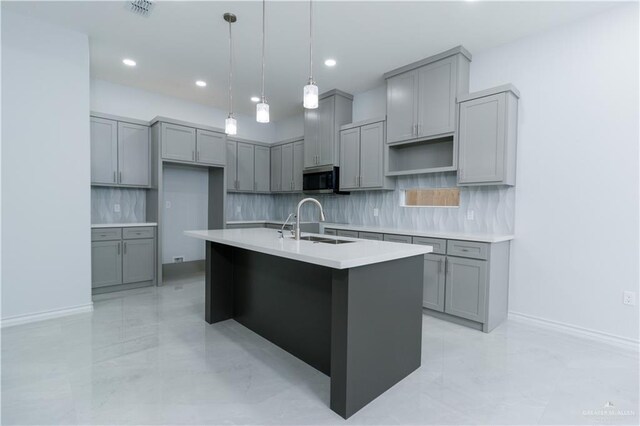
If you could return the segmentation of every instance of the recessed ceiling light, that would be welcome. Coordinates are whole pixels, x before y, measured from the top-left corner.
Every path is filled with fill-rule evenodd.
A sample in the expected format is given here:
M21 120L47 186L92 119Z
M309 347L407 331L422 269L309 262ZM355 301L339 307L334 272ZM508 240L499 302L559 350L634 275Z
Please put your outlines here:
M337 63L335 59L326 59L324 62L325 65L329 67L332 67L336 65Z
M121 62L126 65L132 67L136 66L136 61L135 61L131 59L126 58Z
M251 97L251 101L254 102L259 102L260 100L260 98L256 96L252 96L254 97Z
M207 85L206 81L198 80L194 83L198 86L201 87L206 87Z

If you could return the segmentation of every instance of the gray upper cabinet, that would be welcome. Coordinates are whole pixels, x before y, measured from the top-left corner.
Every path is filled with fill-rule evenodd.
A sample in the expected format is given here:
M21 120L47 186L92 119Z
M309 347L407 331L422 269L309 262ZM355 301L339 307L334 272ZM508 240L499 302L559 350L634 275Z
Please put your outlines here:
M291 191L293 188L293 182L294 172L293 168L294 156L294 149L293 144L286 144L281 146L282 151L281 174L281 180L279 188L279 191Z
M184 161L191 162L195 161L196 143L196 129L189 127L167 123L161 123L162 154L162 158L168 160Z
M226 169L225 167L227 186L227 190L237 190L237 142L229 140L227 140L226 145Z
M384 176L384 135L385 131L384 120L360 125L356 123L343 127L340 133L340 188L344 190L375 189L388 189L392 187L390 180Z
M424 259L423 300L423 306L436 311L443 312L445 307L445 266L446 256L437 254L425 254Z
M302 191L303 187L303 179L304 157L304 141L298 141L293 143L293 191Z
M197 129L196 134L196 160L198 163L224 166L226 163L226 134Z
M387 89L387 144L431 138L453 134L456 129L456 97L468 92L470 53L461 46L386 73Z
M467 185L515 185L515 177L517 128L517 113L519 93L516 88L510 85L506 85L476 93L471 94L461 97L459 105L459 133L458 184L462 186Z
M150 186L150 134L149 127L141 125L122 122L118 122L118 180L121 185L144 186Z
M271 162L270 167L271 167L270 176L270 188L272 192L276 192L281 190L282 186L283 158L283 146L275 146L270 149Z
M150 131L148 126L121 121L92 116L90 120L91 132L91 183L97 185L150 187L150 173L151 151Z
M254 170L254 191L261 192L270 192L270 151L269 147L255 145L254 150L255 163Z
M304 169L339 164L339 127L352 121L352 106L353 96L338 90L332 90L319 96L319 105L317 109L305 109L304 116Z
M254 171L254 145L241 142L237 142L237 190L242 191L254 191L255 176Z
M90 136L91 152L91 182L97 184L117 184L118 152L118 122L95 117L91 117L90 122L90 126L91 132Z
M124 284L145 281L149 281L154 279L155 263L155 240L151 238L147 239L135 239L123 241L122 279Z
M485 300L487 289L488 275L487 262L483 260L470 259L447 256L447 280L445 302L445 312L449 314L479 322L485 322Z
M115 241L95 241L91 243L92 275L92 288L122 284L122 244L119 239Z

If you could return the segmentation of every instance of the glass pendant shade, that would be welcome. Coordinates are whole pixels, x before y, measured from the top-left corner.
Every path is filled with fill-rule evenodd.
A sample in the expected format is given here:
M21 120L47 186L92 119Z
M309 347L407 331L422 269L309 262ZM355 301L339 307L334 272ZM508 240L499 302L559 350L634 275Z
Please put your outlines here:
M263 100L263 101L257 104L256 107L256 118L257 122L262 123L269 123L270 119L269 112L269 104L267 103Z
M237 133L237 122L235 118L231 116L229 116L225 121L225 133L228 135L236 135Z
M310 81L309 84L304 86L303 93L303 104L304 108L310 109L314 109L318 108L318 87L314 83Z

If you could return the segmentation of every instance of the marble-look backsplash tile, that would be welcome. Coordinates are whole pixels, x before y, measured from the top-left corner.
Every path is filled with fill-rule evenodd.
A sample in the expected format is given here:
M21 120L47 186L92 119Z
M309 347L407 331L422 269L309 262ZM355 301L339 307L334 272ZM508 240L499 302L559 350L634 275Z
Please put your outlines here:
M107 187L91 187L91 219L93 224L112 223L125 223L146 222L146 190L142 189ZM120 212L114 212L114 204L120 204Z
M353 192L349 195L313 195L324 205L327 221L357 225L389 227L429 231L484 233L513 233L514 227L515 189L510 187L460 187L460 207L401 207L401 190L415 188L447 188L456 186L456 176L453 172L427 175L399 177L396 180L396 189L392 191L375 191ZM248 194L229 194L227 200L228 220L253 220L265 218L276 220L284 220L290 212L294 212L298 202L303 198L303 194L252 195ZM317 220L318 215L316 207L310 205L303 208L302 220ZM473 209L474 219L468 221L466 213ZM240 213L235 210L235 205L241 205ZM378 209L379 215L374 217L374 208Z

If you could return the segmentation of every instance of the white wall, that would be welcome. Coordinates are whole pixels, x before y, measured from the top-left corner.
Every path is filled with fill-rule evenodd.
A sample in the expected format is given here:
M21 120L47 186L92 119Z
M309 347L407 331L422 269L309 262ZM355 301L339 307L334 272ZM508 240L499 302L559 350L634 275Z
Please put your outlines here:
M382 85L361 93L354 94L353 107L353 122L376 118L384 118L386 115L386 84Z
M471 65L471 90L478 90L508 82L515 84L521 91L516 196L516 239L513 243L510 295L510 311L630 339L639 339L638 306L622 305L623 290L638 290L639 249L638 172L639 114L638 99L638 4L628 4L589 19L487 51L475 53Z
M275 136L274 141L281 141L299 137L304 135L304 117L303 113L300 113L280 120L275 123Z
M89 91L89 49L87 36L49 25L5 10L2 14L2 308L3 321L11 318L77 307L91 309L90 220Z
M144 90L95 79L91 79L91 110L99 112L146 120L150 120L156 116L162 116L220 128L224 128L224 121L227 116L228 112L201 104ZM267 142L273 142L275 131L273 123L266 124L256 123L255 117L239 114L235 114L238 122L238 137Z
M174 263L173 256L184 256L184 261L200 260L205 258L204 244L198 240L183 235L184 230L208 229L207 215L208 211L208 170L203 168L186 167L177 165L164 165L164 198L165 202L162 231L163 235L163 263ZM167 208L166 202L170 203L170 207Z

